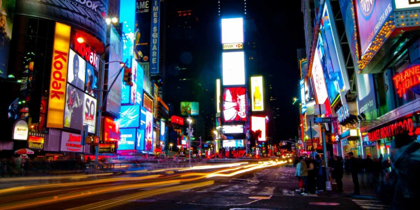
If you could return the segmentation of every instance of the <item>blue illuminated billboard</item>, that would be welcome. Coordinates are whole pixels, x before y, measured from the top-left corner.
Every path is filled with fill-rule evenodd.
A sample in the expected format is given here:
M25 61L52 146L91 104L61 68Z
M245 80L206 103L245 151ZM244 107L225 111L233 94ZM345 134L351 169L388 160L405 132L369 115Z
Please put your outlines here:
M145 150L145 130L143 129L137 129L137 137L136 150Z
M136 128L140 126L140 120L139 122L140 116L140 106L138 105L129 105L125 106L121 106L120 119L119 117L118 121L120 125L120 128Z
M137 135L136 129L120 129L121 138L119 142L118 140L118 150L134 150L135 148L136 135Z
M142 107L141 106L141 110L140 123L140 129L141 129L145 130L146 128L146 116L147 112L148 112L146 108Z

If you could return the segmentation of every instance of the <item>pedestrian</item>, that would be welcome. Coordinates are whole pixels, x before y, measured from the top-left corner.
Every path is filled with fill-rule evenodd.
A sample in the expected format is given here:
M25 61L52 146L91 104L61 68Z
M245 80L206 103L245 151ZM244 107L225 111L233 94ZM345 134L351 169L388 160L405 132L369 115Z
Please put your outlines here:
M360 169L360 165L359 164L358 159L357 159L353 156L353 152L350 152L348 153L349 157L349 169L352 176L352 178L354 186L354 190L353 195L360 195L360 188L359 184L358 175Z
M345 156L344 163L345 171L348 176L350 173L350 160L348 156Z
M325 161L321 159L322 158L318 155L316 156L317 174L316 180L317 184L317 191L321 192L325 190L325 177L326 173L325 168Z
M371 154L368 154L365 160L363 165L365 170L365 182L370 188L374 188L375 183L374 176L374 172L375 166L374 162L371 158Z
M334 161L333 170L332 174L334 179L336 180L337 186L337 191L341 193L342 191L343 193L343 184L342 180L343 176L343 162L342 157L338 156L334 156Z
M300 184L301 181L303 183L303 187L300 185L299 187L302 195L307 195L309 189L308 186L308 181L307 177L308 175L308 171L306 163L303 158L304 157L299 157L299 161L296 167L296 171L295 174L298 178Z
M419 177L420 171L420 141L415 141L406 133L404 133L399 135L395 136L395 149L391 153L391 162L396 175L396 184L394 197L393 204L393 209L417 209L419 198L420 200L420 181Z
M306 160L306 163L308 167L308 185L309 193L314 194L315 194L316 190L316 179L318 170L317 170L315 161L310 157L309 156Z

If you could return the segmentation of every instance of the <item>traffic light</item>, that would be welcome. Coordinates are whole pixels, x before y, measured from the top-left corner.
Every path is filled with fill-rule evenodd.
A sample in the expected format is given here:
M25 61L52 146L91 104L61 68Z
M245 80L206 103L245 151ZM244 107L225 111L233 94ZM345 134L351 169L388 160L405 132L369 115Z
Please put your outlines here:
M125 85L133 86L132 77L132 73L131 68L125 67L124 68L124 77L123 81L127 84Z

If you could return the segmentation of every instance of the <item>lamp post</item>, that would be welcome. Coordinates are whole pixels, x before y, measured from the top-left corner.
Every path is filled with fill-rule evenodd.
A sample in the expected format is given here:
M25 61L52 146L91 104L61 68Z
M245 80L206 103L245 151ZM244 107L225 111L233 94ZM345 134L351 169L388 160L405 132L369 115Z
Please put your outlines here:
M217 141L218 134L217 130L213 130L213 132L215 135L214 134L215 138L214 143L215 147L213 147L213 151L214 149L213 153L215 154L216 153Z
M189 152L189 165L191 168L191 141L192 135L194 131L192 127L191 129L191 125L193 121L192 120L190 116L187 119L187 120L189 123L189 128L187 130L189 138L188 148Z

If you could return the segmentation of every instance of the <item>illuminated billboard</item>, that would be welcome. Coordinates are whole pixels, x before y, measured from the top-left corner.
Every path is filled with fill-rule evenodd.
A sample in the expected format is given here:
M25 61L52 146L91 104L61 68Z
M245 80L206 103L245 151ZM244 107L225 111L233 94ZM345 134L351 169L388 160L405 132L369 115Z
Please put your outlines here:
M96 129L96 117L97 101L96 99L86 94L85 95L84 99L83 114L83 125L88 125L88 132L91 133L95 133Z
M143 107L150 112L153 112L154 106L153 102L154 102L145 92L143 95Z
M97 89L98 89L97 83L98 85L98 80L99 72L96 70L94 68L91 64L87 64L86 70L85 85L85 89L84 87L85 93L86 93L94 97L98 96L97 95L97 91L93 91Z
M50 80L49 97L48 106L47 127L52 128L63 128L64 109L65 105L66 95L67 70L69 57L68 54L70 42L71 27L57 22L56 24L54 38L51 73Z
M9 0L7 1L3 1L3 4L0 3L0 7L2 15L1 16L1 21L2 23L0 27L1 35L0 34L1 39L0 52L0 77L5 78L7 77L7 73L9 57L10 53L9 52L12 36L13 23L13 19L15 10L15 6L16 0Z
M114 141L119 141L120 139L120 134L118 122L114 121L112 118L106 117L104 119L104 129L103 136L104 134L103 141L107 142Z
M244 87L231 87L227 88L224 88L223 97L223 112L224 122L245 122L247 119L246 109L247 105L246 98L246 88Z
M137 137L136 150L145 150L145 130L143 129L137 129Z
M65 108L64 123L64 127L80 130L82 129L84 115L83 113L84 109L85 95L83 92L72 85L71 84L67 84L66 101Z
M244 147L244 140L223 140L222 143L224 148L231 147L235 148Z
M224 125L222 128L222 132L225 134L233 134L244 133L244 126L242 125Z
M263 80L262 76L258 76L254 77L251 77L251 95L252 111L263 111L264 109L264 103L263 84Z
M82 138L81 135L72 133L64 132L62 132L61 135L61 147L60 151L71 152L83 152L83 147L81 143Z
M153 141L154 143L153 136L153 120L154 118L152 113L147 111L146 114L146 127L145 134L146 150L148 151L152 151L153 147Z
M141 129L145 130L146 128L146 117L148 110L143 107L141 107L140 123L140 129Z
M306 113L307 109L306 104L306 98L305 87L305 83L304 79L301 79L300 82L300 86L301 102L301 112L302 114Z
M160 0L151 0L151 7L152 9L151 14L152 18L151 21L151 37L150 56L150 73L155 74L159 73L159 54L160 24Z
M106 107L106 111L115 114L113 115L118 115L120 111L121 101L122 73L116 79L114 84L108 94ZM115 28L111 26L110 33L109 61L121 61L123 58L122 43L121 38ZM113 62L108 64L109 69L107 81L110 85L114 81L115 77L121 69L121 66L119 62Z
M216 107L217 113L220 113L220 107L221 99L220 101L221 97L220 99L221 95L221 84L220 79L216 79Z
M420 6L420 0L394 0L395 8L396 9L418 9Z
M267 118L263 117L252 116L251 119L251 127L252 131L256 132L256 131L260 130L261 132L261 137L258 137L258 141L266 141L266 119Z
M222 58L223 66L222 64L223 70L223 84L224 86L231 85L244 85L245 83L245 71L244 52L242 51L238 52L224 52Z
M231 18L227 19L222 19L222 44L231 43L242 43L244 42L243 23L243 18Z
M391 33L395 27L389 27L388 31L384 31L384 33L378 33L382 30L383 26L387 24L389 16L392 14L393 10L392 0L356 0L355 5L357 17L358 30L360 45L361 58L362 64L359 63L359 68L363 69L366 64L370 61ZM375 41L378 35L383 39L380 41Z
M86 61L80 56L70 49L69 54L68 73L67 77L68 79L68 83L72 84L73 86L78 88L84 91L85 81Z
M199 115L199 103L197 102L181 102L180 106L181 108L181 115L185 116L186 115L193 115L191 116Z
M327 92L325 80L323 68L320 60L319 41L318 43L315 52L313 61L312 72L312 76L315 88L315 91L318 104L325 104L327 112L326 114L328 117L330 113L331 115L331 110L329 101L328 96L328 92Z
M151 24L151 0L136 0L136 7L135 14L136 12L135 21L135 27L134 40L135 38L134 47L134 57L140 62L149 62L150 50L150 46Z
M137 131L136 133L136 129L120 129L121 139L122 140L118 141L118 150L134 150L136 145L135 146Z
M121 106L120 119L119 117L118 122L120 126L120 128L136 128L140 126L140 106L138 105L128 105L126 106Z

